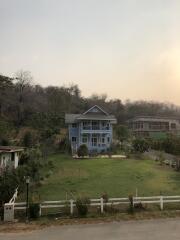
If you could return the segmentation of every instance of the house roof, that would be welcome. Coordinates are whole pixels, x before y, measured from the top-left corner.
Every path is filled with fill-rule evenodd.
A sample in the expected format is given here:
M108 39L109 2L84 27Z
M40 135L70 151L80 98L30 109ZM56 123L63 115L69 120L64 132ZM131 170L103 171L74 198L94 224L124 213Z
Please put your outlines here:
M85 112L82 114L85 115L89 113L93 113L91 112L95 113L98 112L96 113L100 112L100 113L105 115L109 115L107 112L97 105L95 105L89 109Z
M24 150L24 148L23 147L11 146L0 146L0 153L5 152L19 152Z
M77 121L84 120L108 120L112 122L112 123L116 123L117 121L114 115L110 115L105 111L101 108L99 106L95 105L88 110L82 114L65 114L65 123L69 124L79 122Z
M179 121L180 119L173 117L157 116L137 116L133 118L128 120L127 122L138 121L155 121L159 120L164 121L172 121L176 120L174 121Z

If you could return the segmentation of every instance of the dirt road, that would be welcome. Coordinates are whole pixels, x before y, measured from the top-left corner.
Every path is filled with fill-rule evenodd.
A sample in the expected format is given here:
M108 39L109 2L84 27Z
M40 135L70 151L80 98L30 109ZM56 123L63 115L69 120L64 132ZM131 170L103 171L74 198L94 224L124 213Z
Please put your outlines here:
M107 223L95 224L76 225L58 226L50 227L40 230L30 232L14 233L0 233L0 240L72 240L118 240L176 240L180 240L180 218L175 219L167 219L135 221L128 221Z

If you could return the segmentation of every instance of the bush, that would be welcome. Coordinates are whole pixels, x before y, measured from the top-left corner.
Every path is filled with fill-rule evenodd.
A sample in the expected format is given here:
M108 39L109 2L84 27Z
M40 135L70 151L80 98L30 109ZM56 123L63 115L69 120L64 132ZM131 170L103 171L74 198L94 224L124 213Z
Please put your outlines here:
M158 162L159 160L160 165L163 165L164 160L165 160L164 156L162 152L159 152L157 158Z
M117 154L118 152L119 149L120 151L120 144L118 143L111 143L111 145L109 151L108 150L109 155L113 154Z
M134 208L133 199L133 195L129 195L129 208L128 212L131 214L135 213L134 212Z
M78 198L76 201L76 206L78 213L79 216L84 217L87 215L88 211L88 204L90 204L90 199L86 197L82 197L84 198Z
M97 157L98 155L97 149L94 149L90 151L89 154L90 157Z
M149 147L149 146L148 142L144 139L140 138L142 139L135 139L133 142L132 147L133 145L133 150L138 153L143 153L147 151L148 151Z
M79 157L83 157L88 155L88 149L86 145L84 144L82 144L78 149L77 153Z
M39 216L40 207L39 203L31 203L29 206L29 212L30 218L35 219L37 219Z
M107 203L109 198L107 193L105 192L104 192L101 197L102 197L104 202Z
M28 152L22 152L19 160L19 165L29 164L28 163L28 162L30 158L30 156Z

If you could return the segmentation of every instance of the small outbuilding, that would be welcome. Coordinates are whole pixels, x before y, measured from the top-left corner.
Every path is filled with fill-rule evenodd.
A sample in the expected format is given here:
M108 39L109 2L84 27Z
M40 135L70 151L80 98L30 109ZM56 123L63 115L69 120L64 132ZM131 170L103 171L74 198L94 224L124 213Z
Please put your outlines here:
M24 148L20 147L10 146L0 146L0 168L3 169L7 167L13 168L17 168L18 166L21 153L24 151Z

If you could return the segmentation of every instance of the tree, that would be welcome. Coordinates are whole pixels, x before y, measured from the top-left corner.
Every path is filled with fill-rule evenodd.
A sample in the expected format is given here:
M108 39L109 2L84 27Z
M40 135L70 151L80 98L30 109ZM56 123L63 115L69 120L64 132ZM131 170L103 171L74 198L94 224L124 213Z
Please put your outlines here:
M31 86L32 78L31 73L28 71L19 70L15 75L16 85L16 89L18 93L18 106L17 104L18 112L18 122L19 126L21 124L23 120L24 110L24 106L25 90L27 87Z
M32 135L30 131L28 131L24 134L23 141L23 146L26 147L32 147L33 143Z
M122 144L123 142L123 141L127 140L129 136L129 132L127 127L123 125L118 125L115 130L117 138Z
M3 106L6 102L7 100L9 87L10 88L13 86L12 79L8 77L1 75L0 76L0 115L2 118L3 114Z
M25 175L24 176L24 171L22 171L22 169L9 170L7 169L1 173L0 178L0 194L1 192L0 199L0 214L2 218L3 212L3 204L9 202L13 195L16 188L18 187L18 192L21 192L23 188L24 179L23 179Z

